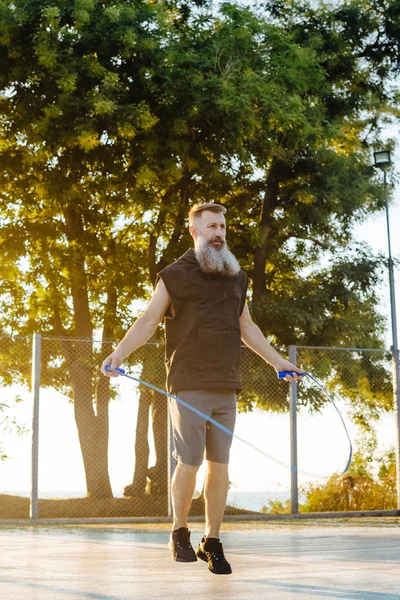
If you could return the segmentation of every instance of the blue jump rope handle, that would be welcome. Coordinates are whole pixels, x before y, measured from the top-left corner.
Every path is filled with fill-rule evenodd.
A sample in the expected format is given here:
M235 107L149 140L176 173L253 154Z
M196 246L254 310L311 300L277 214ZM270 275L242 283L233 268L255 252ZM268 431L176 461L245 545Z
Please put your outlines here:
M296 371L279 371L278 374L278 379L284 379L286 375L292 375L296 373L297 375L301 376L305 376L307 373L304 372L300 373Z
M126 373L125 369L121 368L116 368L112 369L110 365L106 365L104 370L108 372L115 371L122 375L125 375Z

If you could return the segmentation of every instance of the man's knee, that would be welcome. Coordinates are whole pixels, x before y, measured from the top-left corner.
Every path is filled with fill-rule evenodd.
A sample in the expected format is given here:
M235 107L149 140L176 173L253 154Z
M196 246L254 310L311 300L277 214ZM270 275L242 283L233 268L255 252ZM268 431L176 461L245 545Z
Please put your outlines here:
M196 474L199 469L201 465L192 465L185 463L180 460L178 460L176 465L175 472L178 470L183 473L192 474Z
M207 467L208 471L223 473L228 472L229 464L227 463L222 463L209 460L207 460Z

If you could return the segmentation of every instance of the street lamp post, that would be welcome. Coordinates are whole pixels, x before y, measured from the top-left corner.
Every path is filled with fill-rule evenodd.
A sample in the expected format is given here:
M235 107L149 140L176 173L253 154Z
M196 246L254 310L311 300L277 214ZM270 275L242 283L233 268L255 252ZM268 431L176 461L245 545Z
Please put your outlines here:
M389 211L388 197L387 170L391 163L390 151L374 152L374 158L375 166L383 170L384 176L385 201L388 245L388 262L391 312L392 338L392 351L394 382L394 401L396 413L396 473L397 495L397 505L400 510L400 362L398 342L395 294L394 271L394 265L391 250Z

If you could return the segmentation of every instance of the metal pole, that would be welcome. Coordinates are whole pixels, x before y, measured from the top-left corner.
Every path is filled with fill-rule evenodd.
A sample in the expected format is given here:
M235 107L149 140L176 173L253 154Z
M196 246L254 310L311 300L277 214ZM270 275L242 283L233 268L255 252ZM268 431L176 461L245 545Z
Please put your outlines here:
M291 514L298 514L298 474L297 451L297 382L294 381L289 383L290 391L289 389L290 399L290 438L291 460ZM289 348L289 361L296 366L297 356L297 347L292 345Z
M172 422L170 412L169 401L168 404L168 517L173 517L173 511L171 489L171 484L176 465L176 461L173 455L174 449L173 430L172 426Z
M400 510L400 362L397 331L397 323L395 293L394 268L391 249L390 227L387 176L386 169L384 169L385 202L386 212L387 233L388 245L388 262L391 312L392 340L393 379L394 397L394 402L396 414L396 472L397 494L397 506Z
M31 462L31 484L30 507L30 519L39 519L38 500L38 466L39 432L39 404L40 382L41 352L41 334L36 333L33 335L32 354L32 389L33 403L32 426L32 439Z

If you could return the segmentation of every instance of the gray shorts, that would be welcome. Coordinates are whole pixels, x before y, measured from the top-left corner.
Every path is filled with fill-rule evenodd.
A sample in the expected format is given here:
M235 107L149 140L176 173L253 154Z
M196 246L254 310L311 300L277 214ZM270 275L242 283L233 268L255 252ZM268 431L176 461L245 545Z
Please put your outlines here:
M233 437L170 397L170 411L173 429L175 450L174 457L182 463L194 466L201 466L204 457L208 460L219 463L228 463L230 449ZM218 389L216 390L189 390L177 391L174 395L211 417L232 431L235 425L236 415L236 390Z

